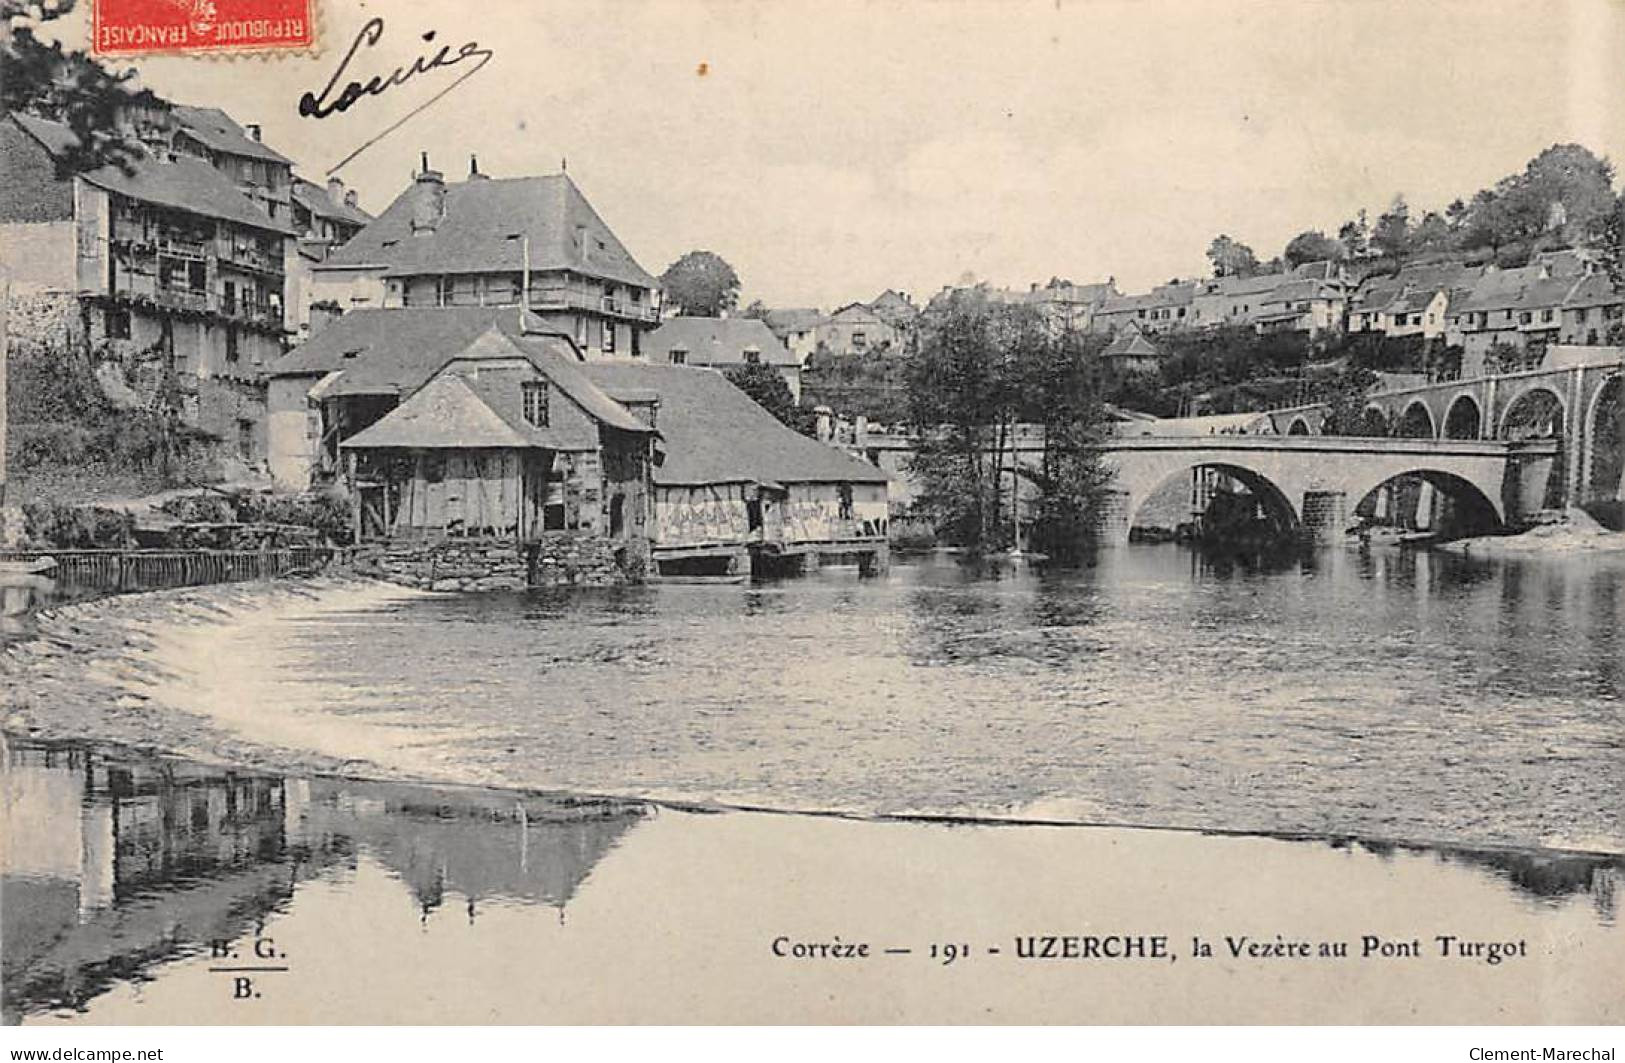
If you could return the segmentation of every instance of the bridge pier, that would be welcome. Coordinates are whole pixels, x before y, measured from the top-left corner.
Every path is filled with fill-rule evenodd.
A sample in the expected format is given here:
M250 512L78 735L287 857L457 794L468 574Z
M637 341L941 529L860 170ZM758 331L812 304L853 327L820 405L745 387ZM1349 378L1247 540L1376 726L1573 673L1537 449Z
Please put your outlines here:
M1116 547L1128 545L1132 517L1131 508L1132 496L1128 491L1109 490L1102 493L1092 521L1092 534L1095 545L1100 546Z
M1349 504L1345 492L1325 490L1304 491L1302 503L1302 526L1304 537L1317 544L1332 544L1340 541L1349 524Z

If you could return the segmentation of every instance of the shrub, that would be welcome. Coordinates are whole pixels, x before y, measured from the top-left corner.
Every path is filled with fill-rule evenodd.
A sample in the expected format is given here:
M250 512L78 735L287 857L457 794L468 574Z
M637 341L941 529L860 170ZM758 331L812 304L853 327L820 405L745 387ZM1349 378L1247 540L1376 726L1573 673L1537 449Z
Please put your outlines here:
M135 523L133 516L125 511L93 506L71 506L53 502L38 502L24 505L25 533L29 539L63 549L85 549L127 547L133 542Z

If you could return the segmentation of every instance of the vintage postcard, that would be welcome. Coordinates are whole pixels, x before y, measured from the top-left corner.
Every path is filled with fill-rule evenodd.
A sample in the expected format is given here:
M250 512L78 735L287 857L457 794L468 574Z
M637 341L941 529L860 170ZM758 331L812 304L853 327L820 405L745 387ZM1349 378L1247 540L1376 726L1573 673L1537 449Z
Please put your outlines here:
M6 0L0 126L0 436L0 1008L7 1026L434 1024L1619 1024L1625 1017L1625 160L1625 6L1611 0L1520 3L808 0ZM1552 1056L1479 1058L1613 1059L1613 1044L1569 1039Z

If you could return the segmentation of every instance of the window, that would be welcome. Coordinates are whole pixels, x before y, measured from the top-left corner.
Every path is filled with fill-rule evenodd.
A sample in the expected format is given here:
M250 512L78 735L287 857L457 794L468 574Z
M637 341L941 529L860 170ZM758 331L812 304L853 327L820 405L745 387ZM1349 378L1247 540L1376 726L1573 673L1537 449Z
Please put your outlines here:
M105 314L105 327L107 339L131 339L131 318L130 311L126 308L109 308Z
M225 358L228 363L234 363L238 361L240 356L238 332L235 327L228 325L225 329Z
M546 381L526 381L521 386L523 415L526 422L536 427L548 427L548 385Z
M636 358L641 356L640 331L636 328L630 329L631 345L631 356Z
M1544 322L1551 322L1553 319L1553 310L1549 308L1547 309L1543 309L1541 313L1541 320Z
M753 348L748 348L743 353L744 362L749 365L757 365L761 364L761 353L759 349Z
M575 328L576 342L578 347L585 349L587 345L587 319L583 316L578 315L575 320Z
M254 456L254 421L240 418L237 422L237 447L239 457L245 461L252 461Z
M853 516L853 489L851 483L843 483L838 485L838 515L840 520L851 520Z
M1583 324L1587 322L1589 312L1587 308L1582 308L1577 310L1576 315L1576 319L1577 323Z
M671 364L676 365L685 365L688 352L682 348L672 348L669 353L669 359Z
M1531 314L1528 312L1520 312L1519 317L1519 324L1529 324L1531 321Z
M224 313L235 314L237 310L237 297L236 282L226 280L223 284L223 296L222 301Z
M613 322L605 321L602 326L603 334L602 350L607 354L614 353L616 348L616 328Z
M863 350L866 346L866 332L858 330L851 333L851 345L854 349Z

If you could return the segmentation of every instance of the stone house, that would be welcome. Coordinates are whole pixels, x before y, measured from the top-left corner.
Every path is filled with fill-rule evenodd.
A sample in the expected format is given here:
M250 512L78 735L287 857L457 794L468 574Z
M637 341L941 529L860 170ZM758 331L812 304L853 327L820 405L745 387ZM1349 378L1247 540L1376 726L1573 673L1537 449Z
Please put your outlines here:
M771 366L785 382L794 401L800 403L802 362L786 348L762 321L750 318L715 318L679 316L666 321L650 335L646 343L647 357L654 364L686 365L724 370L752 364Z
M467 180L450 184L425 159L411 186L358 234L311 269L311 301L336 303L341 308L394 308L525 307L552 330L567 335L588 358L640 358L644 339L660 320L657 281L636 262L567 174L499 179L482 174L472 159Z
M143 403L173 384L183 421L233 444L244 460L255 464L265 459L263 370L282 353L287 274L293 231L244 195L239 185L199 155L178 151L152 136L149 151L131 161L128 170L110 165L79 174L59 173L55 161L75 146L74 133L60 123L19 112L0 119L0 183L8 191L0 205L0 240L16 303L32 305L34 326L88 343L102 367Z
M1619 290L1605 273L1598 272L1586 276L1573 287L1566 297L1561 309L1560 342L1566 344L1598 345L1606 342L1609 329L1625 319L1625 293Z
M834 311L830 316L818 325L815 331L815 348L836 355L873 354L902 354L902 333L865 303L851 303Z
M1340 283L1305 277L1291 277L1280 283L1261 299L1257 312L1252 314L1253 323L1259 332L1301 332L1313 337L1329 332L1342 331L1347 307L1347 292Z

